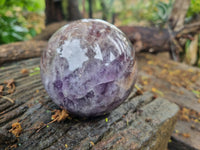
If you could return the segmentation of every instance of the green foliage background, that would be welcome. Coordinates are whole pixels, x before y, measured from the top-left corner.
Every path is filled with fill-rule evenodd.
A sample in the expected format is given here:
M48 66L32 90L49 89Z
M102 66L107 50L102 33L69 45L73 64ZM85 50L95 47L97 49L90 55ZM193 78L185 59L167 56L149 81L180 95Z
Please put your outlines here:
M35 18L33 14L40 16L44 11L45 5L44 0L1 0L0 3L0 44L8 43L18 41L29 39L34 36L41 31L42 28L44 28L44 25L40 25L36 26L37 22L39 21ZM42 21L40 20L39 20L40 23Z
M117 15L115 25L133 25L151 26L164 27L172 8L174 0L93 0L92 5L95 18L103 18L103 17L107 19L107 21L112 22L113 13ZM0 0L0 44L30 39L37 34L41 32L44 27L44 18L45 0ZM189 9L187 15L188 20L200 12L200 0L191 0L191 4ZM80 11L83 10L83 5L82 0L79 0ZM88 14L88 4L86 0L84 6ZM102 8L102 3L106 7Z
M103 18L112 23L113 19L113 15L115 15L115 25L132 25L151 26L155 26L161 28L165 27L167 21L172 9L174 0L92 0L93 18ZM0 44L26 40L30 39L41 32L41 30L45 28L44 22L45 22L44 10L45 8L45 0L0 0ZM200 0L191 0L190 8L187 13L186 22L190 22L194 17L199 15L200 11ZM83 5L83 0L78 0L79 4L80 11L84 13L84 17L87 18L89 9L88 2L89 1L85 0L85 2ZM200 34L199 36L199 40L198 55L197 53L198 60L196 65L200 66ZM185 49L187 49L192 41L188 39L185 45ZM63 2L63 9L66 14L67 9ZM186 51L181 55L185 56ZM85 12L82 10L85 9Z
M199 13L200 13L200 0L191 0L190 8L189 9L187 13L187 17L190 17L195 15Z

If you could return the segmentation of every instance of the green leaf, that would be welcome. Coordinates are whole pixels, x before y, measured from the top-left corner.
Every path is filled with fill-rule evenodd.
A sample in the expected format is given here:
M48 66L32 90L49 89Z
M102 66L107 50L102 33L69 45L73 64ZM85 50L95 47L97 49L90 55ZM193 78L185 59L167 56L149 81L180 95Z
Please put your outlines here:
M30 73L29 76L33 76L41 73L39 72L41 71L38 71L36 72Z
M39 67L35 67L34 70L36 71L40 71L40 68Z
M165 20L167 15L167 9L168 9L166 4L162 2L159 2L157 6L158 8L158 14L162 20Z
M15 33L11 33L11 34L15 39L20 41L21 39L21 41L24 40L24 37L19 34Z
M197 96L195 97L200 98L200 91L192 90L192 92Z
M191 42L192 41L188 39L186 42L185 47L185 52L188 52L188 48Z
M28 32L28 30L27 29L17 25L15 25L11 28L16 32Z
M108 118L105 118L105 121L108 122Z
M29 31L29 32L32 37L36 36L37 33L36 33L35 29L31 28Z
M3 6L6 0L0 0L0 6Z

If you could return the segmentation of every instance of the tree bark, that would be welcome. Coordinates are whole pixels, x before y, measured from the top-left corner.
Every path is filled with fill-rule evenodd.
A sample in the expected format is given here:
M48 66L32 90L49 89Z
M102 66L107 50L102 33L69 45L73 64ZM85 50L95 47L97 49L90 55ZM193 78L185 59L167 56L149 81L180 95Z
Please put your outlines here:
M83 6L82 14L83 18L86 18L86 11L85 4L85 0L82 0L82 8Z
M88 0L89 10L89 18L93 18L92 5L92 0Z
M27 41L25 42L18 42L9 44L1 45L0 48L0 64L5 62L7 61L11 61L24 59L36 57L40 57L42 52L47 46L47 41Z
M107 8L105 3L104 0L101 1L102 13L102 18L103 20L107 20L108 12L108 8Z
M72 21L73 20L77 20L82 18L82 16L79 10L78 3L78 1L76 0L68 0L68 9L69 19L68 20Z
M142 27L136 26L132 27L122 26L123 27L119 27L127 36L133 45L136 51L137 52L138 52L142 50L146 51L155 52L169 51L170 47L169 42L169 34L167 30L165 29L159 30L161 29L153 28Z
M174 5L173 3L173 8L169 17L168 22L168 29L170 36L170 47L171 45L170 54L172 59L176 61L178 61L181 59L179 58L180 54L178 53L183 52L183 50L178 41L175 37L173 33L173 32L177 32L181 30L184 26L185 17L188 9L190 5L190 0L175 0Z
M45 0L46 8L45 7L46 22L47 25L53 22L59 22L63 20L64 20L64 15L62 11L62 0Z
M173 31L180 31L184 26L184 22L187 11L190 5L190 0L175 0L174 5L173 3L173 8L169 17L168 22L169 25L172 30L173 28Z

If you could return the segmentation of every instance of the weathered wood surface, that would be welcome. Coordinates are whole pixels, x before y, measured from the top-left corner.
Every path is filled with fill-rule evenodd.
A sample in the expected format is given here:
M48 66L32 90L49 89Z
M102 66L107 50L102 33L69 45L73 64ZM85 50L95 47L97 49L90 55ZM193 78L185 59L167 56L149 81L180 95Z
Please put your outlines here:
M156 56L154 55L143 54L139 54L137 58L139 62L138 65L139 70L138 81L143 87L142 91L153 91L157 96L162 97L168 100L177 104L181 107L181 110L178 118L179 118L176 124L175 129L172 135L172 141L169 145L169 150L199 150L200 148L200 93L200 76L200 69L183 64L174 62L166 58L169 56L164 55L160 56L160 54Z
M41 83L40 76L34 68L39 67L39 58L32 59L26 60L3 65L0 69L0 84L9 79L14 78L16 89L14 93L6 96L12 98L15 102L14 104L7 100L0 98L0 144L2 149L12 145L17 144L17 149L35 150L40 149L66 149L66 143L69 149L119 149L156 149L154 150L166 149L168 141L173 130L177 118L178 106L161 98L155 98L151 92L145 92L141 95L137 95L136 89L134 89L128 99L123 104L108 115L92 119L85 120L80 118L73 118L59 123L55 122L46 126L37 132L39 127L43 124L48 124L51 120L52 110L59 108L49 99ZM18 121L21 125L23 130L20 137L16 138L12 134L8 132L11 128L12 124ZM28 70L28 73L21 72L22 68Z
M7 61L11 61L25 59L30 58L37 57L41 56L42 51L47 47L47 42L45 41L27 41L23 42L18 42L9 44L5 44L0 46L0 64Z

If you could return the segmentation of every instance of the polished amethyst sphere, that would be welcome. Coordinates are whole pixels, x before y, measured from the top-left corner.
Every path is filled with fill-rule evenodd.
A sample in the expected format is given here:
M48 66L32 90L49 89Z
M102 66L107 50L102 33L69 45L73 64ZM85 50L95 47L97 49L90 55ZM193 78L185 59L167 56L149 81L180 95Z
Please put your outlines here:
M47 92L53 101L58 105L66 109L70 113L80 116L87 117L92 117L106 114L118 106L127 98L135 83L137 71L136 69L135 52L127 37L117 28L113 25L104 21L96 19L84 19L82 20L75 21L62 27L53 35L49 41L47 49L43 53L40 64L42 81Z

